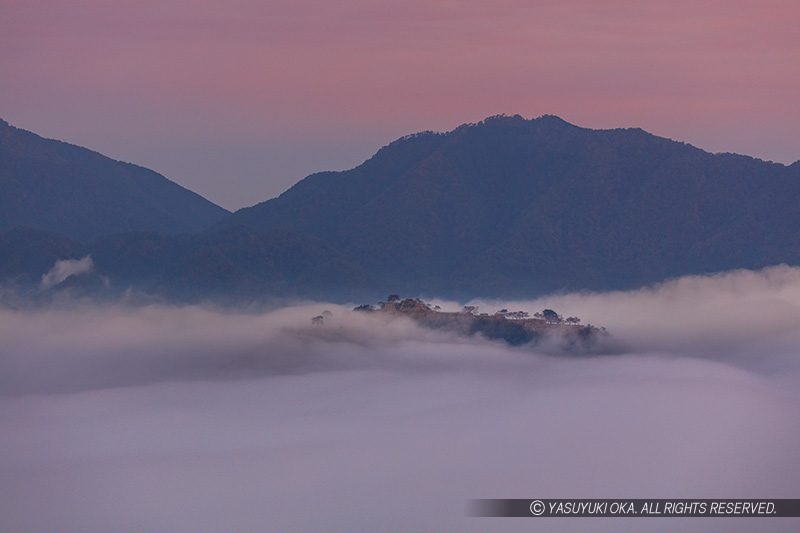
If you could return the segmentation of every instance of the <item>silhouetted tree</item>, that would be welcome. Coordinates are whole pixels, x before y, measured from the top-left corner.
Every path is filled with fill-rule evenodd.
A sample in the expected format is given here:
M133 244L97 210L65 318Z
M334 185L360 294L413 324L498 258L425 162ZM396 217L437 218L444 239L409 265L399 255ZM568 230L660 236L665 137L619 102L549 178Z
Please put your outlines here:
M560 322L561 318L558 313L551 309L544 309L542 313L543 318L549 322Z

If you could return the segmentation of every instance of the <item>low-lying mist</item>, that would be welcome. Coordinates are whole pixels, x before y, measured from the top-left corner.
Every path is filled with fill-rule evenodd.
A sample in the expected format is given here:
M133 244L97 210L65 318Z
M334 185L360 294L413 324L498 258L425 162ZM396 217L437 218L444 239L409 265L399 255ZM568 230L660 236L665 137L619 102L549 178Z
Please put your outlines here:
M473 302L483 310L552 308L608 329L624 353L600 356L563 356L420 328L409 320L350 312L351 306L309 303L260 313L189 307L73 304L33 311L0 310L0 531L465 531L545 529L549 531L790 531L799 529L798 519L542 519L538 520L469 518L465 501L472 498L771 498L800 496L800 268L778 267L756 272L740 271L705 277L688 277L632 292L559 295L528 302ZM310 317L331 311L324 325L312 325ZM436 302L444 308L461 307L454 302Z

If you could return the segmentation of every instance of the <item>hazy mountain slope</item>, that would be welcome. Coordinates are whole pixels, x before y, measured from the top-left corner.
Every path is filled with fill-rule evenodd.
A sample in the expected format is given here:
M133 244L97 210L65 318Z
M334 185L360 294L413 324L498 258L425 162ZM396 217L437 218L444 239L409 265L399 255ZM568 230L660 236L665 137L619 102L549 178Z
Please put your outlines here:
M213 233L168 235L141 232L112 235L87 244L80 244L58 235L34 230L18 228L0 234L0 303L5 289L26 298L44 302L64 288L73 289L73 295L115 298L124 295L186 302L210 299L218 302L241 303L298 297L346 299L361 293L359 288L380 286L371 274L316 238L275 231L265 235L241 226ZM60 259L77 259L89 255L93 265L89 273L68 278L54 286L42 286L42 277Z
M237 212L221 224L245 224L264 232L281 228L322 238L374 274L393 281L397 290L462 295L531 293L574 288L603 289L632 286L683 274L800 261L800 165L785 166L727 153L717 155L636 129L590 130L571 125L556 117L546 116L531 120L515 117L493 117L478 124L462 126L446 134L419 134L391 143L362 165L350 171L311 175L277 198Z
M42 275L52 268L56 261L63 259L76 259L82 257L86 252L86 247L60 235L25 228L15 228L6 232L0 233L0 284L6 283L17 284L39 284Z
M373 280L369 273L318 239L277 230L264 234L242 227L234 227L224 231L205 234L169 236L147 233L116 235L99 240L88 247L98 272L108 276L113 287L119 291L129 288L184 299L218 298L256 300L272 296L345 297L346 291L362 284L369 285Z
M13 127L0 119L0 231L17 226L26 226L59 233L78 239L91 239L97 236L130 231L157 231L167 233L198 231L220 220L228 211L152 171L132 164L116 161L90 150L55 140L44 139L30 132Z
M5 127L1 177L13 193L0 190L0 208L11 200L12 210L1 210L2 227L25 215L37 226L84 237L74 240L38 230L16 229L0 235L0 280L39 294L51 290L38 286L42 275L59 259L93 256L94 276L67 280L73 289L111 294L132 290L182 300L213 298L234 301L267 299L274 296L372 300L389 292L450 296L527 296L566 289L609 289L633 287L679 275L800 262L800 163L786 166L732 154L714 154L636 129L588 130L548 115L531 121L518 117L495 117L445 133L420 133L391 143L354 170L310 175L279 197L218 220L210 215L206 232L173 235L120 229L146 223L168 233L159 217L171 215L186 191L150 171L108 160L98 154ZM70 179L53 179L52 168L63 168ZM98 226L117 233L95 238ZM183 193L177 204L168 198L176 188ZM117 202L121 198L136 198L135 206ZM66 206L74 206L76 217L71 219ZM17 165L29 172L9 172ZM133 174L114 174L120 167ZM112 223L93 225L107 217Z

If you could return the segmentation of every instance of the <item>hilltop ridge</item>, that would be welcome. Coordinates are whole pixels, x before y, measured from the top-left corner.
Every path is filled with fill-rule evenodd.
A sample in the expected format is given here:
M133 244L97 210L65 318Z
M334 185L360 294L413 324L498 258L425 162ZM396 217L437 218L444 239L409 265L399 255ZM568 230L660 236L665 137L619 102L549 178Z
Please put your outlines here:
M477 306L466 306L460 311L445 311L418 298L409 298L401 299L397 294L393 294L376 306L365 304L356 307L353 311L407 317L426 328L453 332L465 336L479 335L492 340L501 340L513 346L531 345L540 347L547 342L550 348L571 353L594 353L607 347L608 334L604 328L599 328L589 324L583 325L578 317L563 317L551 309L546 309L531 316L526 311L509 311L504 308L491 313L479 313ZM314 323L320 324L324 323L324 316L313 318Z
M60 254L92 255L97 275L109 280L108 291L145 290L171 299L305 297L349 301L383 293L388 286L405 294L430 295L466 300L477 297L529 297L560 291L629 289L684 275L800 263L800 164L784 165L735 154L715 154L635 128L596 130L576 126L552 114L529 120L517 115L492 117L442 133L426 132L401 137L352 170L312 174L278 197L230 215L153 172L4 125L0 134L0 233L17 225L71 237L69 246L56 237L37 236L29 245L12 235L5 240L15 259L4 266L4 281L33 283L45 273L44 260L68 259Z
M61 234L74 239L89 240L105 235L133 231L156 231L168 234L199 231L221 220L229 212L157 173L141 166L115 160L94 151L64 142L43 137L0 121L0 231L22 226Z

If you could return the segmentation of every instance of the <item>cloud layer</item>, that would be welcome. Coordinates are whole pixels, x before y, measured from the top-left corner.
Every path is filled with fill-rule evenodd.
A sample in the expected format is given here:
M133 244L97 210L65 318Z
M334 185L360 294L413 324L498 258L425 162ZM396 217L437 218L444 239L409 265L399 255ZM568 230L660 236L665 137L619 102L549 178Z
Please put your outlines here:
M502 307L537 310L545 306L607 326L629 350L625 354L583 358L545 356L536 351L421 329L406 320L385 321L329 304L300 305L264 313L237 313L200 307L74 307L36 312L0 310L0 493L0 529L12 531L189 531L530 530L532 522L468 518L466 499L488 497L614 497L765 498L797 496L800 391L800 269L779 267L758 272L734 272L712 277L689 277L635 292L560 296L524 303L503 302ZM549 520L545 528L557 531L751 531L754 520L708 519ZM762 531L796 530L797 520L765 519L755 524ZM312 326L310 319L328 308L334 315L324 326Z

